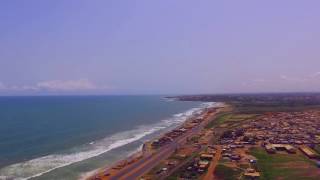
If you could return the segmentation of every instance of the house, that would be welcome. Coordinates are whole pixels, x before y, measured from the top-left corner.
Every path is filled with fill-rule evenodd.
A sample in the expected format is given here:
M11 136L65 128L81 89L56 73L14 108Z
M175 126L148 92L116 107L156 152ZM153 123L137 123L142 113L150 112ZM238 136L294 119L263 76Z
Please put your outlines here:
M265 150L269 153L273 154L276 153L276 149L270 144L266 144L268 145L265 145Z
M230 159L235 160L237 161L241 159L241 156L236 154L234 154L230 156Z
M203 170L207 169L210 163L210 162L205 160L201 160L198 162L199 168L199 169Z
M307 146L303 145L298 148L304 153L304 154L310 158L317 158L318 156L312 149Z
M244 174L244 177L248 179L258 179L260 177L260 173L251 168L250 168L246 169L246 170Z
M205 154L201 154L200 157L201 160L211 160L215 157L211 154L203 153Z
M296 149L292 146L287 144L268 144L264 146L266 147L265 148L268 153L275 153L277 151L285 151L289 153L296 153Z

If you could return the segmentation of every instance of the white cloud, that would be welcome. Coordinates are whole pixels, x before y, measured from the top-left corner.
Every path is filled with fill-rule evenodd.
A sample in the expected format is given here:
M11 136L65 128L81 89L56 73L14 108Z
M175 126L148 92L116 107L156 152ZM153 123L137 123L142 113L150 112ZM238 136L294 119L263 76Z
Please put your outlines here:
M55 80L45 81L39 82L34 85L23 85L19 86L17 85L7 86L0 82L0 90L3 91L52 91L67 92L82 91L86 91L103 90L112 89L108 86L99 86L96 84L92 82L87 79L81 79L77 80L69 80L65 81L59 80Z
M241 85L244 86L250 87L251 86L258 86L256 85L260 86L264 84L269 82L269 80L258 78L257 79L249 80L251 81L242 82Z
M264 79L263 79L254 79L253 82L260 83L264 83L268 81Z
M302 78L293 77L289 77L285 75L281 75L280 78L281 79L286 81L295 82L304 82L308 81L309 78L302 77Z
M4 90L8 88L1 82L0 83L0 90Z
M298 76L292 76L282 75L268 79L265 79L257 78L241 82L241 86L246 88L250 88L252 92L253 91L259 91L263 92L268 91L273 91L277 92L284 91L319 91L320 89L319 82L320 84L320 71L318 72L308 74L310 75Z
M280 78L282 80L290 82L299 83L313 82L317 81L320 76L320 71L319 71L303 77L290 77L285 75L281 75Z
M82 79L78 80L71 80L65 81L57 80L40 82L36 84L36 88L41 89L59 91L66 91L85 90L94 90L99 89L98 86L91 82L87 79Z
M317 72L313 73L313 74L308 77L310 78L315 78L320 77L320 72Z
M16 88L22 90L26 90L26 91L30 90L34 91L39 90L39 88L35 86L31 86L26 85L19 87Z

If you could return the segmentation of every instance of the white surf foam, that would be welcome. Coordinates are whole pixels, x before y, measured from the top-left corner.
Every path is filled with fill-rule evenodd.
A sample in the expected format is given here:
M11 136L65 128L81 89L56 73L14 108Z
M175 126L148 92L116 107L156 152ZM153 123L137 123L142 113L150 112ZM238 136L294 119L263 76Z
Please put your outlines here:
M156 132L167 128L174 127L180 124L189 118L194 115L200 114L204 109L210 107L218 106L221 104L215 103L203 103L200 107L191 109L183 113L176 114L170 119L163 120L156 124L136 127L135 129L119 133L113 135L97 141L72 149L70 153L60 154L54 154L11 165L0 169L0 180L2 179L13 178L19 180L23 180L32 178L40 176L56 169L97 156L98 156L111 150L125 145L141 139L146 136Z

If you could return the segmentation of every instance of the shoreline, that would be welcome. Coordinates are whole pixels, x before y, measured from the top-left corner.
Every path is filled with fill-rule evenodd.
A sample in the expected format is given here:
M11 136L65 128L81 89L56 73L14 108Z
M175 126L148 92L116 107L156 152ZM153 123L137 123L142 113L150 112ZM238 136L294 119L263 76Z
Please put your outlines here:
M187 139L191 135L195 134L194 130L204 129L207 124L212 121L214 117L226 107L226 103L212 102L216 104L213 106L205 107L200 113L192 115L186 119L183 123L172 129L162 133L154 137L150 140L143 143L139 149L134 153L106 167L103 167L88 173L88 176L84 175L81 179L92 180L102 179L100 180L109 179L113 179L113 178L117 179L119 174L124 175L120 172L142 162L146 159L151 158L162 152L160 149L170 145L165 143L158 148L154 148L152 143L162 139L173 134L171 142L176 139L179 143ZM185 132L183 132L176 137L174 136L175 132L181 131L183 128ZM170 152L166 154L171 154ZM193 124L193 126L189 125Z
M162 133L170 130L179 125L188 118L190 114L195 114L205 107L206 107L210 104L194 103L184 104L180 102L175 102L167 103L157 97L156 98L152 98L150 103L156 103L162 105L154 109L154 113L140 111L139 116L147 119L135 122L131 119L138 120L135 116L127 115L123 119L124 124L128 121L133 123L126 124L124 130L118 131L109 135L99 137L84 143L66 148L56 152L50 153L46 155L41 155L17 162L6 166L0 170L1 177L10 178L23 178L27 179L32 177L47 178L57 177L75 179L83 178L86 173L92 172L103 167L111 165L115 162L126 157L139 150L138 148L142 143L155 137ZM165 110L169 107L172 107L172 109Z

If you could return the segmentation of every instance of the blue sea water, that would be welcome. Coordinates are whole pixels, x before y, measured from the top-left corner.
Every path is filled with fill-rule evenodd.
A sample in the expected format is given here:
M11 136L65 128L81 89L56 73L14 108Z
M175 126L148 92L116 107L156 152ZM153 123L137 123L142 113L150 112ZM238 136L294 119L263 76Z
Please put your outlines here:
M180 124L190 116L195 113L199 113L205 105L199 102L188 102L170 101L159 96L41 96L37 97L0 97L0 179L4 179L9 177L15 179L26 179L30 178L39 179L78 179L82 175L102 166L107 165L127 156L137 150L142 145L143 141Z

